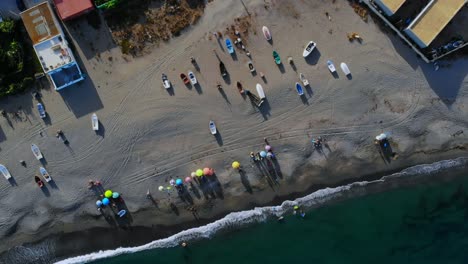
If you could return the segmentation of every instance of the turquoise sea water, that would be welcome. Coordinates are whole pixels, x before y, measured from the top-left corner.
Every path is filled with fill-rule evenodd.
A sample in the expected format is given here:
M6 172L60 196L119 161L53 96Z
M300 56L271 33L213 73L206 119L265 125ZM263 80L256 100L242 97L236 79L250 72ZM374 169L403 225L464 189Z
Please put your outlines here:
M416 264L423 263L468 263L468 176L448 183L435 183L418 185L352 199L309 211L304 219L292 215L285 218L284 222L271 221L254 225L240 230L217 235L211 239L191 243L186 249L181 247L150 250L116 257L95 262L101 264L142 263L221 263L225 264L254 263L408 263Z

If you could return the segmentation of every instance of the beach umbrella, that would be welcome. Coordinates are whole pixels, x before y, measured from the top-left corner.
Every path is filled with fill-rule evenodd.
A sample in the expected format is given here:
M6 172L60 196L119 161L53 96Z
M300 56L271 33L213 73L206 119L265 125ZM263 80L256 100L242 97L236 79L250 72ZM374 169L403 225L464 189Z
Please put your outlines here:
M112 197L112 191L110 190L106 190L105 193L105 197L108 198Z
M169 183L170 183L171 186L174 186L175 184L175 180L173 179L171 179Z
M158 189L159 191L163 191L164 189L164 187L163 186L159 186Z
M112 198L117 199L115 198L119 198L120 194L118 192L114 192L112 195Z
M176 185L178 185L178 186L183 184L183 183L182 179L177 179L176 181Z
M192 172L191 175L192 178L195 178L196 177L196 173L194 172Z
M261 151L260 154L261 157L265 158L267 155L268 154L264 151Z
M239 169L240 167L240 163L237 161L235 161L232 163L232 167L235 169Z
M213 174L213 169L209 168L204 168L203 173L204 171L204 175L208 176L212 176Z
M270 145L266 145L265 148L266 151L270 151L271 150L271 146Z
M99 207L103 206L102 205L102 202L99 200L96 201L96 206Z
M202 169L198 169L196 172L196 176L200 177L203 176L203 170Z
M186 177L185 180L186 184L187 183L191 182L192 178L190 177Z
M108 198L103 198L102 203L104 205L109 205L110 201Z

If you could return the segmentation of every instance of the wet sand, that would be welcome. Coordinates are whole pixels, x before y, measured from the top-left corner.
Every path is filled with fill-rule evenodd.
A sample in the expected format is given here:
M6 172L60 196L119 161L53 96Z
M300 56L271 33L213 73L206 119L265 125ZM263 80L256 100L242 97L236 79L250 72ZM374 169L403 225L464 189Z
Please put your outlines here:
M123 58L118 49L96 40L99 58L92 56L84 40L75 39L79 54L89 77L84 83L61 92L44 91L42 99L49 117L45 122L38 117L34 100L28 94L1 101L2 108L12 111L22 105L23 121L1 119L0 161L10 169L14 182L0 181L0 234L3 238L1 250L56 234L70 233L85 229L110 227L93 205L98 197L86 187L88 179L99 179L105 189L112 189L122 194L133 219L132 229L155 226L153 235L142 240L157 238L167 234L161 226L172 226L177 230L193 224L193 215L185 209L186 205L173 192L171 200L179 210L178 217L168 206L167 194L156 191L159 185L167 186L171 178L184 178L197 168L214 167L223 192L212 199L193 197L202 223L230 212L279 201L284 197L377 175L384 175L412 165L465 155L467 142L466 133L468 111L467 60L438 63L443 67L436 72L422 61L396 37L384 34L374 22L364 23L346 2L319 1L312 3L293 3L289 1L273 1L266 10L263 1L249 1L247 7L252 16L252 28L245 40L257 72L265 72L266 84L258 75L252 76L246 64L250 59L237 48L235 57L231 57L224 47L211 38L210 32L221 31L233 24L236 17L246 16L246 10L239 1L216 1L207 5L203 18L180 36L154 49L152 53L137 59ZM249 152L263 150L264 136L268 138L277 156L282 178L274 185L250 161ZM39 164L30 151L30 143L38 144L45 157L45 165L55 182L42 191L35 186L33 175L38 173ZM255 83L262 83L268 101L260 110L240 96L235 85L239 79L250 90L255 92ZM383 161L372 141L381 132L390 132L392 150L400 155L398 159ZM302 71L311 83L303 99L299 98L293 86ZM200 87L185 87L179 77L180 72L194 71L200 83ZM317 41L317 50L305 60L301 57L304 46L309 40ZM229 70L228 82L221 78L213 48ZM313 149L309 139L323 136L327 143L322 152ZM162 73L166 73L173 84L173 96L163 88L160 79ZM96 111L102 125L99 133L92 132L90 117ZM208 131L208 120L215 120L221 134L216 140ZM364 39L362 44L348 42L345 34L350 32L358 32ZM139 244L139 231L115 230ZM260 33L262 25L268 25L274 40L269 44ZM62 129L70 142L69 148L54 136L57 129ZM348 63L353 77L346 78L339 67L341 61ZM277 50L285 63L280 67L275 66L271 52ZM234 159L242 164L245 174L241 175L230 167ZM328 58L334 61L338 74L331 75L326 65ZM158 203L158 209L145 197L148 188ZM103 241L96 244L95 250L116 246ZM195 57L200 67L199 73L190 63L190 56ZM65 250L56 256L75 255L74 251ZM295 68L286 62L288 55L294 58ZM223 85L224 95L215 88L218 81ZM17 162L21 159L27 161L26 169ZM326 18L325 11L332 16L331 22Z

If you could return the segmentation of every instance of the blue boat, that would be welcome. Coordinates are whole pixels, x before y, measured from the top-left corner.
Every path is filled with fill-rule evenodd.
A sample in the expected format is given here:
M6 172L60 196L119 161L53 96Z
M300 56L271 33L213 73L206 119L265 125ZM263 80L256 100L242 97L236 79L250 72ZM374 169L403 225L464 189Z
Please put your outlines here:
M234 53L234 48L233 48L231 40L228 38L226 38L225 42L229 53L232 54Z
M298 95L300 96L304 95L304 92L302 87L297 81L295 85Z

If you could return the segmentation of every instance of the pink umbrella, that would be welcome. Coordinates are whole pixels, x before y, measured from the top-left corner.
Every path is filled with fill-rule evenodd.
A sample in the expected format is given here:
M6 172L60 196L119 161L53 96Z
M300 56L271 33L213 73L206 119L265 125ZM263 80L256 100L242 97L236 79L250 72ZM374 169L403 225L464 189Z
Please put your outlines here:
M192 178L190 177L186 177L185 180L186 184L187 183L191 182Z
M173 179L171 179L169 183L170 183L171 186L175 186L175 180Z
M270 145L266 145L265 148L266 151L270 151L271 150L271 146Z
M212 172L210 168L204 168L203 170L203 174L206 176L211 176L212 174Z

